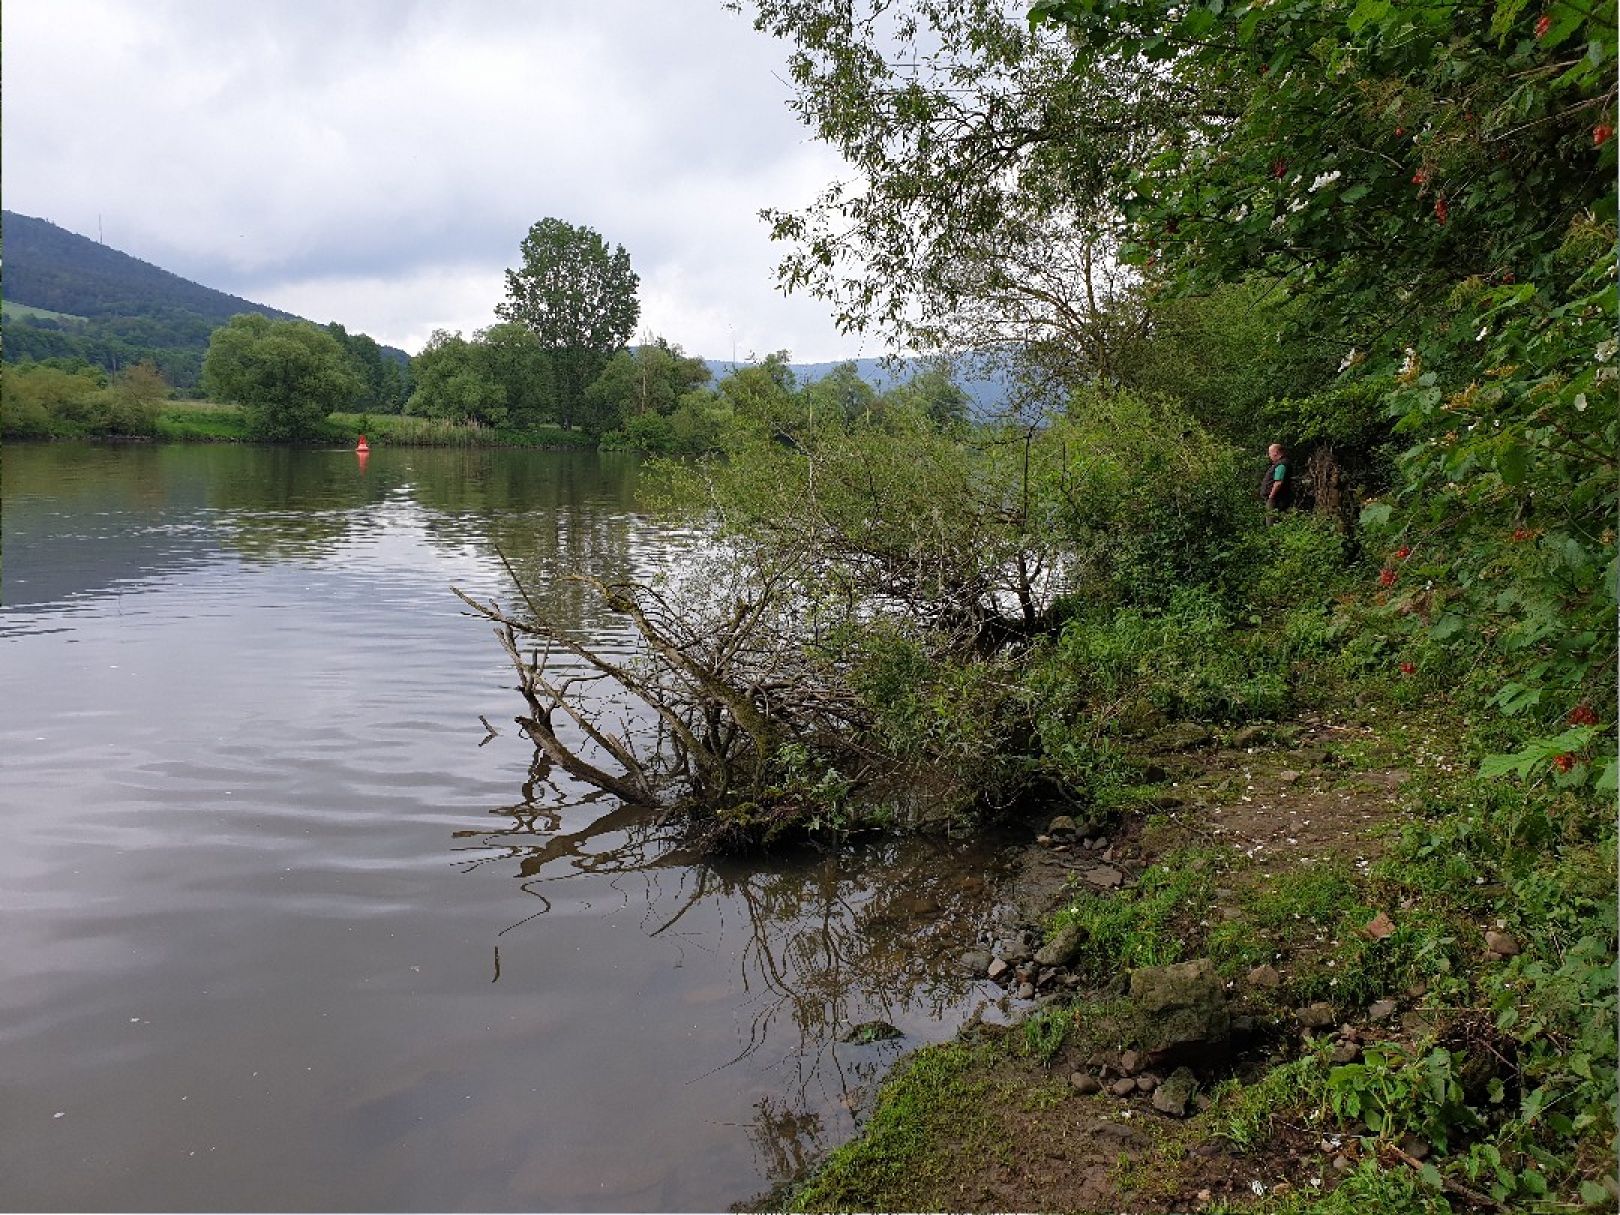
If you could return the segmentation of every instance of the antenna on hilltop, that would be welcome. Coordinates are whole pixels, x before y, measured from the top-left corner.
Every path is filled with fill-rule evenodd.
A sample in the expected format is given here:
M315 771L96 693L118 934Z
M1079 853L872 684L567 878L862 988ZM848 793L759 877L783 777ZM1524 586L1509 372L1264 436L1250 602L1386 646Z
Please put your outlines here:
M102 225L102 215L98 211L98 243L104 244L104 241Z

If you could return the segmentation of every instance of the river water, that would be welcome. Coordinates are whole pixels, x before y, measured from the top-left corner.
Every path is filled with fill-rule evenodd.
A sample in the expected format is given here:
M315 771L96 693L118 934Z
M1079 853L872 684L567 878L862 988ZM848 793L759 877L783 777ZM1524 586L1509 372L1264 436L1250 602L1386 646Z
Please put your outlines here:
M565 593L559 569L642 576L677 563L692 540L635 512L636 462L597 454L438 450L320 451L219 447L8 445L4 448L0 744L0 1210L719 1210L743 1201L849 1135L875 1079L905 1047L943 1038L991 991L957 974L953 962L1004 890L998 855L942 840L888 844L850 856L713 864L679 854L649 819L533 766L533 750L511 723L522 706L489 625L468 615L449 587L509 598L496 548L551 594L550 606L599 647L627 647L618 622ZM905 1031L899 1043L844 1043L848 1028L878 1017Z

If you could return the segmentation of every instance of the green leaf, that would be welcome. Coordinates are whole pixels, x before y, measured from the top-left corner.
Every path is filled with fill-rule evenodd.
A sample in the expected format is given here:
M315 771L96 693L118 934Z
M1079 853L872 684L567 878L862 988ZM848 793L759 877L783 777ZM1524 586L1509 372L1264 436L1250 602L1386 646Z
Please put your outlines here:
M1384 503L1371 503L1364 507L1360 515L1360 523L1364 526L1380 526L1387 524L1392 514L1392 507Z
M1509 442L1497 453L1496 464L1499 473L1507 484L1516 485L1522 482L1526 474L1528 463L1528 453L1523 445L1515 442Z
M1593 1206L1609 1202L1609 1195L1606 1189L1600 1184L1590 1180L1582 1180L1580 1187L1580 1195L1583 1201Z
M1620 790L1620 764L1615 758L1610 758L1604 767L1594 787L1596 793L1607 795L1611 795Z
M1431 628L1430 633L1431 638L1437 641L1443 641L1455 635L1463 629L1465 622L1463 618L1453 613L1443 613Z

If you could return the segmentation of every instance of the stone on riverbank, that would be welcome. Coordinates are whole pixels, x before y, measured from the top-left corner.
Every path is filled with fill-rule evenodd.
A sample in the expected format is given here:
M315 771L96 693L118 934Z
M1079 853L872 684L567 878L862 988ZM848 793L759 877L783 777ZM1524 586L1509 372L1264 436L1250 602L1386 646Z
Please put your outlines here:
M862 1045L899 1038L904 1035L897 1027L885 1021L875 1020L855 1025L843 1035L843 1042Z
M1134 970L1130 976L1129 993L1137 1017L1139 1046L1154 1054L1180 1047L1225 1040L1232 1026L1225 991L1211 959L1201 958L1186 962Z
M1034 961L1042 967L1069 967L1075 959L1089 936L1086 929L1077 923L1070 923L1061 929L1034 954Z
M974 978L985 976L993 960L992 955L986 950L968 950L961 955L958 962L959 969L964 973Z
M1188 1067L1179 1067L1154 1090L1152 1102L1155 1109L1170 1116L1179 1118L1186 1116L1188 1104L1191 1100L1197 1087L1196 1077Z

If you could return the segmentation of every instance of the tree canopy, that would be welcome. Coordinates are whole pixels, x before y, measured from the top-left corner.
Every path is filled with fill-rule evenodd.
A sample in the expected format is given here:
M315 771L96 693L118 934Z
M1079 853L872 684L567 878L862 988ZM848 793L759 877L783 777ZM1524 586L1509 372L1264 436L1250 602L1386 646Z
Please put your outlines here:
M549 217L534 224L521 244L522 265L506 272L507 299L495 309L499 318L528 327L554 362L559 422L569 428L582 418L585 389L601 372L610 357L629 340L639 318L638 279L622 244L611 249L595 230Z
M306 322L277 320L255 314L241 314L213 333L203 368L203 382L210 395L222 401L245 405L254 434L268 440L294 440L315 437L328 413L353 404L364 388L350 366L343 348L329 332Z

